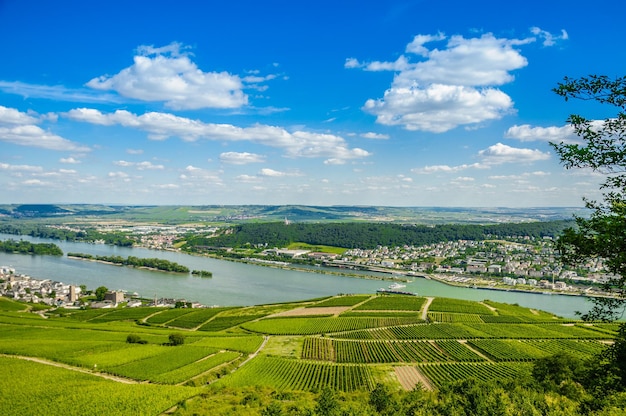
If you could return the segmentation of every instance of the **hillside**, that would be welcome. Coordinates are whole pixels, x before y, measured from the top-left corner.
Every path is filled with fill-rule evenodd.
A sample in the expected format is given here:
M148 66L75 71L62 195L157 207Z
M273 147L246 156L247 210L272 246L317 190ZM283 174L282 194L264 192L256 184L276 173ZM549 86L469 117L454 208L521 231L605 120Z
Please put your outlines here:
M238 409L252 393L257 399L240 410L259 415L271 406L285 410L290 406L312 409L321 398L315 394L337 394L345 401L344 406L358 406L363 397L381 389L399 400L420 385L423 400L440 395L449 395L454 386L465 382L507 384L529 379L534 362L565 351L581 359L591 358L616 336L618 325L563 320L549 313L486 300L481 302L411 296L347 295L294 303L235 308L167 309L150 307L51 311L42 316L25 312L26 306L0 298L0 323L3 327L0 339L0 358L5 376L1 385L0 414L13 414L16 408L24 409L21 414L56 414L61 405L67 415L91 413L122 414L131 407L135 414L159 414L178 404L177 414L207 413L220 414L218 408ZM577 406L576 397L556 395L550 403L573 408ZM182 345L172 346L172 334L184 337ZM56 382L41 385L42 374ZM68 388L73 406L65 406ZM226 405L219 400L232 400L240 404ZM80 387L75 387L75 377L81 378Z

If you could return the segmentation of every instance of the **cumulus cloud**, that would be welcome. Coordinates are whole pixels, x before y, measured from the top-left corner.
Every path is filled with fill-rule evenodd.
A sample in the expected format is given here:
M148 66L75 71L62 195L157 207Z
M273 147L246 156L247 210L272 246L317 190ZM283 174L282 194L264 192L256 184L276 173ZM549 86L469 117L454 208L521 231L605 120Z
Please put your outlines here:
M63 151L87 152L91 150L87 147L70 141L43 129L36 125L40 120L28 114L12 108L5 107L0 105L0 141L6 142L18 145L41 148L50 150Z
M513 71L524 67L528 64L527 59L520 53L519 46L537 41L535 37L520 39L499 38L490 33L474 38L455 36L447 37L441 33L433 35L418 34L405 48L406 53L393 62L378 62L363 63L354 58L347 59L344 66L348 68L359 68L370 71L388 70L396 72L393 82L381 98L367 100L362 110L374 115L378 123L386 125L399 125L409 130L417 130L441 133L462 125L469 126L490 120L498 119L514 111L513 102L509 96L496 87L514 81ZM427 47L434 43L444 43L443 47Z
M497 165L505 163L531 163L537 161L550 159L550 154L536 149L516 148L500 143L498 143L478 152L478 155L483 158L483 163L490 165Z
M279 171L274 170L269 168L263 168L259 173L260 176L273 177L282 177L287 176L287 173Z
M106 114L94 109L84 108L78 108L65 113L65 116L73 120L102 125L120 125L146 131L152 140L163 140L175 136L185 141L210 140L216 140L229 142L246 141L277 148L284 149L286 157L327 158L333 158L343 160L358 159L370 156L368 151L358 148L350 148L342 137L330 134L317 133L298 130L291 132L280 127L258 124L244 128L228 124L205 123L200 121L177 116L167 113L153 112L137 115L124 110L118 110L113 113Z
M515 125L509 128L505 133L504 138L515 139L522 141L543 141L559 143L561 142L568 143L582 143L581 139L575 134L575 130L571 125L567 125L560 127L555 126L545 127L534 127L525 123L524 125ZM592 121L592 126L602 124L602 121Z
M245 152L225 152L220 155L220 160L224 163L239 165L243 165L251 163L260 163L265 161L265 158L261 155Z
M521 163L526 164L549 159L551 154L536 149L516 148L498 143L478 152L477 156L482 161L471 164L464 164L455 166L445 165L434 165L411 169L412 173L421 174L454 173L470 169L489 169L493 166L500 165L506 163ZM536 171L531 174L538 176L546 175L546 173L541 171ZM474 180L468 177L458 177L457 180L470 180ZM501 179L492 175L491 179Z
M390 138L389 135L385 134L381 134L372 132L368 132L360 135L361 137L369 139L380 140L386 140Z
M240 77L226 72L203 72L190 58L183 45L175 42L163 47L143 46L138 47L133 64L114 75L103 75L89 81L86 85L96 90L109 91L114 91L122 96L143 101L163 101L167 107L175 109L224 108L238 108L248 103L248 97L243 91L244 84Z

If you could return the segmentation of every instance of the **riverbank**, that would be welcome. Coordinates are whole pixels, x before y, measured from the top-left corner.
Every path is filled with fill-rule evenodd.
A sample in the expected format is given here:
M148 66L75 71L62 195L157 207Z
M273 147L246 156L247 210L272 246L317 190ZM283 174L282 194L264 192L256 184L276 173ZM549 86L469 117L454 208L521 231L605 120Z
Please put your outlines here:
M339 272L328 270L330 268L348 267L344 265L334 265L330 263L314 268L300 267L296 264L285 261L263 261L251 258L245 258L241 259L207 253L194 253L195 255L240 263L294 271L350 277L363 279L400 282L412 282L414 278L422 278L436 281L454 287L515 293L522 293L544 295L561 295L579 297L604 297L608 295L600 293L588 293L585 288L576 288L570 291L545 288L521 288L502 284L490 279L479 278L471 276L463 276L459 281L459 277L433 273L418 273L410 271L400 271L379 266L367 266L359 265L362 271L366 271L391 275L387 276L377 276L358 273Z

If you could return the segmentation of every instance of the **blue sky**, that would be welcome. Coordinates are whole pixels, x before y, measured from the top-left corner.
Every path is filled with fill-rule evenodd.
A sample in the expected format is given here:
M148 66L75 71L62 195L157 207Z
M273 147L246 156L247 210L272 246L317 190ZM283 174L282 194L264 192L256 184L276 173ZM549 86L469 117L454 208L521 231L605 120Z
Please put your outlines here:
M586 102L566 102L550 91L564 78L594 74L624 76L625 2L599 0L581 7L570 1L315 1L232 1L228 2L162 1L0 1L0 203L233 204L381 205L394 206L581 206L583 196L598 197L598 173L564 169L547 142L577 141L565 122L569 114L579 112L597 120L613 116L615 111Z

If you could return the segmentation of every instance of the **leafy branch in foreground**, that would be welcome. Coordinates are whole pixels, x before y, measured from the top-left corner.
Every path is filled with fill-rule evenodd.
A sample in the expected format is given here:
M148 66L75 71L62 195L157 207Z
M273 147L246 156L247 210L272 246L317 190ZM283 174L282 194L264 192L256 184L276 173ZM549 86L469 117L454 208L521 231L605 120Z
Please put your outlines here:
M591 120L576 114L570 115L567 120L582 143L551 143L565 168L585 168L605 175L604 181L599 188L603 190L603 200L599 201L585 199L585 206L591 210L590 218L576 217L577 228L568 228L558 241L557 245L566 263L579 264L590 259L602 259L606 267L613 276L606 281L603 288L614 297L593 299L594 305L590 312L582 316L586 319L596 319L606 321L617 319L623 314L626 303L626 106L626 77L611 78L604 76L593 75L576 79L565 78L553 91L566 100L575 99L592 101L617 107L617 115L603 120Z

